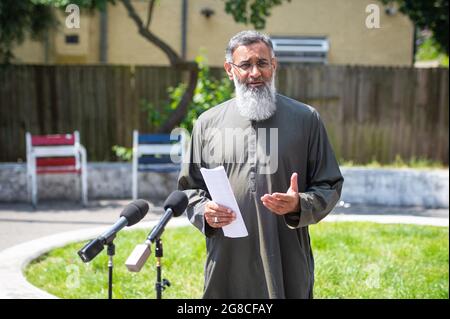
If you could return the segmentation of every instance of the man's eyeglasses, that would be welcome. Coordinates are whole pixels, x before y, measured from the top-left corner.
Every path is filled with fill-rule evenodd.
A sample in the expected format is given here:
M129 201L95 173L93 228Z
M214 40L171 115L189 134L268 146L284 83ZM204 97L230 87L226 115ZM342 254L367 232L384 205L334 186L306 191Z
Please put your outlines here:
M231 62L228 62L232 65L246 72L252 70L254 65L256 65L259 70L266 70L270 68L271 66L271 64L266 60L259 60L255 63L257 64L253 64L248 62L244 62L240 64L235 64Z

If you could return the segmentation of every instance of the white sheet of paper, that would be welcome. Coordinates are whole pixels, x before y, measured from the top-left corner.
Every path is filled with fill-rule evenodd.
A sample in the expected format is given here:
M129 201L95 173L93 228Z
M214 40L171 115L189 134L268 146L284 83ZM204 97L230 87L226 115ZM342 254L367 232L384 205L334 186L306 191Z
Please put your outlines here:
M236 213L236 219L229 225L222 227L225 236L232 238L247 237L248 233L231 186L223 166L220 166L213 169L200 168L200 170L213 201L220 205L225 206L229 208Z

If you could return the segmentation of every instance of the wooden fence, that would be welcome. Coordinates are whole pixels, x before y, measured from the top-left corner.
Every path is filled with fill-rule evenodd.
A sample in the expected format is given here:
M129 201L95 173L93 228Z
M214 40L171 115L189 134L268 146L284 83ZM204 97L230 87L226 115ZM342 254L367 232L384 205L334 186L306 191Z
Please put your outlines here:
M384 163L393 161L399 154L403 159L424 158L448 164L449 148L449 69L436 68L432 69L424 69L401 67L324 66L304 66L281 69L279 73L279 91L314 106L321 114L338 158L364 163L374 160Z
M449 144L448 137L449 129L448 68L420 69L400 67L334 66L299 65L280 67L277 76L277 89L280 93L314 106L321 114L338 158L364 163L375 159L381 162L391 162L398 154L404 159L424 158L448 164ZM68 66L17 65L0 69L0 162L12 162L25 160L25 131L35 134L48 134L79 130L82 142L87 148L89 161L107 161L116 160L112 150L113 145L131 146L132 130L136 128L149 133L154 130L147 122L147 115L140 105L143 98L157 106L167 98L166 87L178 84L186 75L168 67L92 65ZM211 74L224 75L219 69L213 69Z

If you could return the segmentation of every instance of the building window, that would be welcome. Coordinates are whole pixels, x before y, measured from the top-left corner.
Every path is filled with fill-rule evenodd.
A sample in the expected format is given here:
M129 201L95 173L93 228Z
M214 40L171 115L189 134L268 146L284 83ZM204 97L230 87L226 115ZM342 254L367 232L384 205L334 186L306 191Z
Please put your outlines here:
M65 35L65 43L68 44L79 44L79 35L75 34L71 34L73 35Z
M275 54L279 62L297 62L320 63L327 63L329 48L328 38L324 37L282 37L274 36L271 37L273 44Z

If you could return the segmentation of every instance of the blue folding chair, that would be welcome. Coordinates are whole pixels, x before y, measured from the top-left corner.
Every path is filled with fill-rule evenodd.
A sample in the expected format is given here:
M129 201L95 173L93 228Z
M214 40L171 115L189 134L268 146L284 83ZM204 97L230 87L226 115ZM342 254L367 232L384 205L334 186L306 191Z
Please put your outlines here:
M157 172L164 173L180 171L181 166L181 161L185 153L186 138L184 134L182 133L176 135L166 134L140 134L137 130L133 130L133 148L132 171L132 195L133 199L138 199L138 172Z

